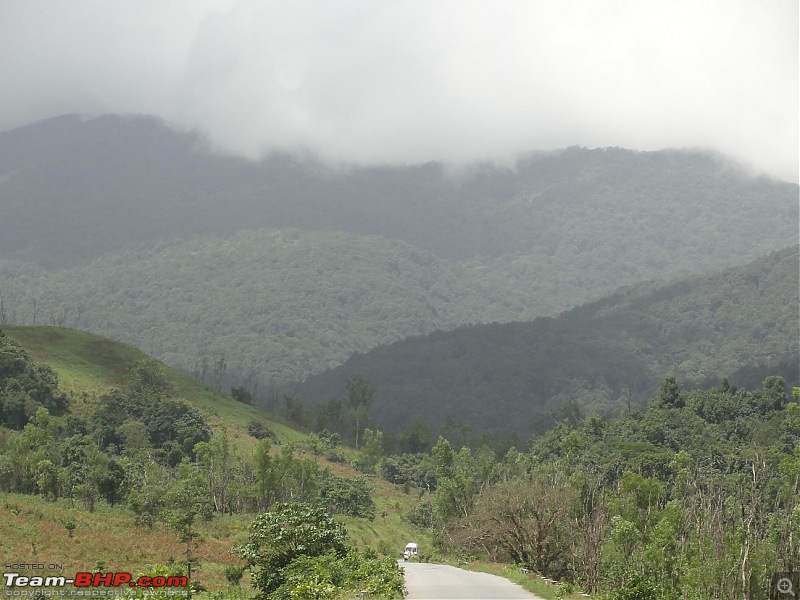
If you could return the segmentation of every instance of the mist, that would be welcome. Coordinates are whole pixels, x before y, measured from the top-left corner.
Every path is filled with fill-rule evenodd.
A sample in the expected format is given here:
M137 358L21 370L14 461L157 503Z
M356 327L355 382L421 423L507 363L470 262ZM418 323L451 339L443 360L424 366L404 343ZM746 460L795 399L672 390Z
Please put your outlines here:
M273 151L309 153L336 164L415 163L436 160L458 165L480 160L510 165L522 153L571 146L619 146L643 150L689 147L719 151L771 176L798 182L798 5L796 0L747 1L725 0L614 1L564 0L516 1L307 1L283 3L252 0L114 1L36 2L7 0L0 5L0 78L4 83L0 125L2 131L65 112L157 114L178 129L202 132L216 151L257 159Z

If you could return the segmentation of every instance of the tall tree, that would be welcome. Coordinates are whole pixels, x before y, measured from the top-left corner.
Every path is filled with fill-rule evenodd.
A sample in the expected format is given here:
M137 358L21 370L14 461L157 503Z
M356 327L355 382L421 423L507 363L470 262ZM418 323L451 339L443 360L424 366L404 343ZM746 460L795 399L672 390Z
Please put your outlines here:
M347 379L345 384L348 394L347 402L353 414L355 423L355 448L359 449L359 437L361 422L365 419L367 411L374 401L374 397L375 391L374 386L361 375L357 375Z

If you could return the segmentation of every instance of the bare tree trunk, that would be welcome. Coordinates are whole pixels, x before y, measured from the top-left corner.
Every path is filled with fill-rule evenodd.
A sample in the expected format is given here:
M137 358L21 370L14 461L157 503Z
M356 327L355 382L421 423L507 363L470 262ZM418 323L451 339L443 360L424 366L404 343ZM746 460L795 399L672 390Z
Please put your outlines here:
M79 302L76 306L76 315L73 327L78 328L80 324L81 317L85 311L85 305L83 302Z
M208 367L208 361L207 357L203 354L200 361L200 381L201 385L205 385L205 378L207 373Z

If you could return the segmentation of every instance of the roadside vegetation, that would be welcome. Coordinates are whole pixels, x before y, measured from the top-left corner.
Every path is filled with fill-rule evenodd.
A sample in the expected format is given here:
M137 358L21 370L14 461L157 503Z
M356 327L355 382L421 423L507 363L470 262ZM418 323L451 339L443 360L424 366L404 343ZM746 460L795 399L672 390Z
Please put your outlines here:
M528 570L530 577L557 580L552 589L564 594L572 590L617 600L663 600L679 598L768 598L771 573L792 570L800 558L800 504L797 497L800 473L800 387L789 394L781 377L768 377L759 390L736 390L724 382L718 390L683 390L668 377L646 411L632 411L612 420L576 415L532 441L524 451L513 449L496 458L488 448L454 448L441 437L430 452L435 465L436 490L418 504L414 519L429 528L439 552L467 564L473 561L509 563Z

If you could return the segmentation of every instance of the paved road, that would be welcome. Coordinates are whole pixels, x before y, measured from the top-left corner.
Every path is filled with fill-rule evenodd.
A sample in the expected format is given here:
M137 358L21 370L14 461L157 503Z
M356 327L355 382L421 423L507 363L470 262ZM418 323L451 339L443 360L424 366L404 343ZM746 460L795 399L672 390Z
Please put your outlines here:
M446 565L399 561L405 572L405 580L408 593L407 600L493 600L508 599L543 600L504 578L488 574L473 572Z

